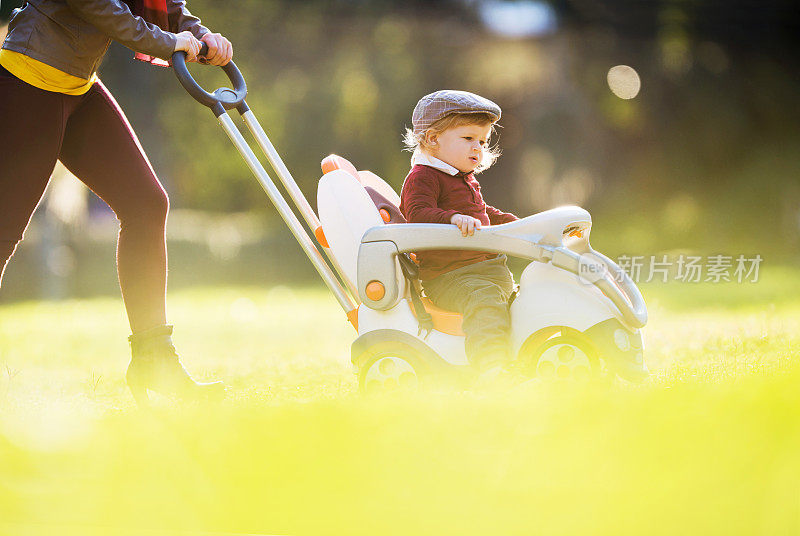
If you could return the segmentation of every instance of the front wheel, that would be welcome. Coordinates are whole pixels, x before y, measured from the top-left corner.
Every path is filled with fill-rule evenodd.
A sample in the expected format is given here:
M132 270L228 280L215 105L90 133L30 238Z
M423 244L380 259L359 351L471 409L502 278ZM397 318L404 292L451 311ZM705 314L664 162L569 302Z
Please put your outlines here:
M578 337L563 333L550 338L534 349L523 349L519 358L520 371L528 377L538 377L544 380L553 380L557 379L566 380L586 381L600 376L602 371L601 363L596 352L592 346Z

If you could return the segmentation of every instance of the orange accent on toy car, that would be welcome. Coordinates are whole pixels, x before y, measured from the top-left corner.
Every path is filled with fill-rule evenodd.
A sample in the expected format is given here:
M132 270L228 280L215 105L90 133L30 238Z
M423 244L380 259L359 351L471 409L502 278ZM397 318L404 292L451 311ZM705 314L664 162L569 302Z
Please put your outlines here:
M379 212L384 222L389 223L391 219L391 215L390 214L387 210L382 208L383 209L379 209Z
M378 301L382 299L385 295L385 288L383 284L377 280L373 280L368 283L365 289L365 294L370 300L374 301Z
M348 172L355 178L360 181L359 175L357 170L351 162L344 158L334 154L332 154L321 161L321 167L324 174L336 170L342 170Z
M358 309L357 307L347 312L346 315L348 320L355 329L358 330Z
M575 230L571 232L570 232L568 236L572 237L574 236L575 237L582 238L583 234L583 230L579 228Z
M322 226L315 228L314 235L317 240L323 247L328 248L330 247L325 236Z
M433 323L434 329L440 332L457 336L465 336L462 328L463 316L456 312L442 309L437 306L427 297L423 297L422 302L427 312L431 315Z

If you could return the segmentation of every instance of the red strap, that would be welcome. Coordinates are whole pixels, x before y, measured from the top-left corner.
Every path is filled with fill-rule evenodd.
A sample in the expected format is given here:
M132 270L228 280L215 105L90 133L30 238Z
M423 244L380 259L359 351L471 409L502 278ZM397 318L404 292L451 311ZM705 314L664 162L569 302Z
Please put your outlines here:
M166 0L144 0L144 7L147 9L151 9L167 13Z
M165 31L170 31L168 14L166 0L143 0L142 9L142 13L133 13L143 17L145 21L155 25ZM148 62L154 65L163 66L169 66L169 62L162 59L151 56L141 53L135 53L135 59Z

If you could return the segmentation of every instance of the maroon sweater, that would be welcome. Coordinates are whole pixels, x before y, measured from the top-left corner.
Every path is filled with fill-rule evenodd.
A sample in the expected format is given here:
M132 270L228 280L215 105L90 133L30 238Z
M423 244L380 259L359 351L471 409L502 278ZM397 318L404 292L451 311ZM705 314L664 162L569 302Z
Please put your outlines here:
M434 223L449 224L453 214L465 214L479 219L483 225L494 225L514 221L518 219L515 215L503 212L485 203L482 197L480 185L472 173L460 173L453 176L430 166L417 164L413 167L405 179L402 189L400 210L409 223ZM493 258L495 254L476 251L444 250L430 250L416 253L420 268L420 279L428 280L444 273L464 266Z

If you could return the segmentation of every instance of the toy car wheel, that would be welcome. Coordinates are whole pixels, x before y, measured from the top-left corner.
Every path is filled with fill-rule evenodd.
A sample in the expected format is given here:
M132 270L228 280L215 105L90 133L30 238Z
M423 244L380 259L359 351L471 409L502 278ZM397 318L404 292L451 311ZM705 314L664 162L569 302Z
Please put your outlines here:
M414 363L418 361L407 350L398 351L384 350L368 358L359 372L359 385L362 393L369 394L381 392L388 392L402 390L409 391L419 389L422 375L419 365L415 367Z
M560 335L547 340L534 351L520 357L523 373L532 377L536 376L544 380L564 380L587 381L600 375L601 365L596 352L592 349L590 345L576 337Z

